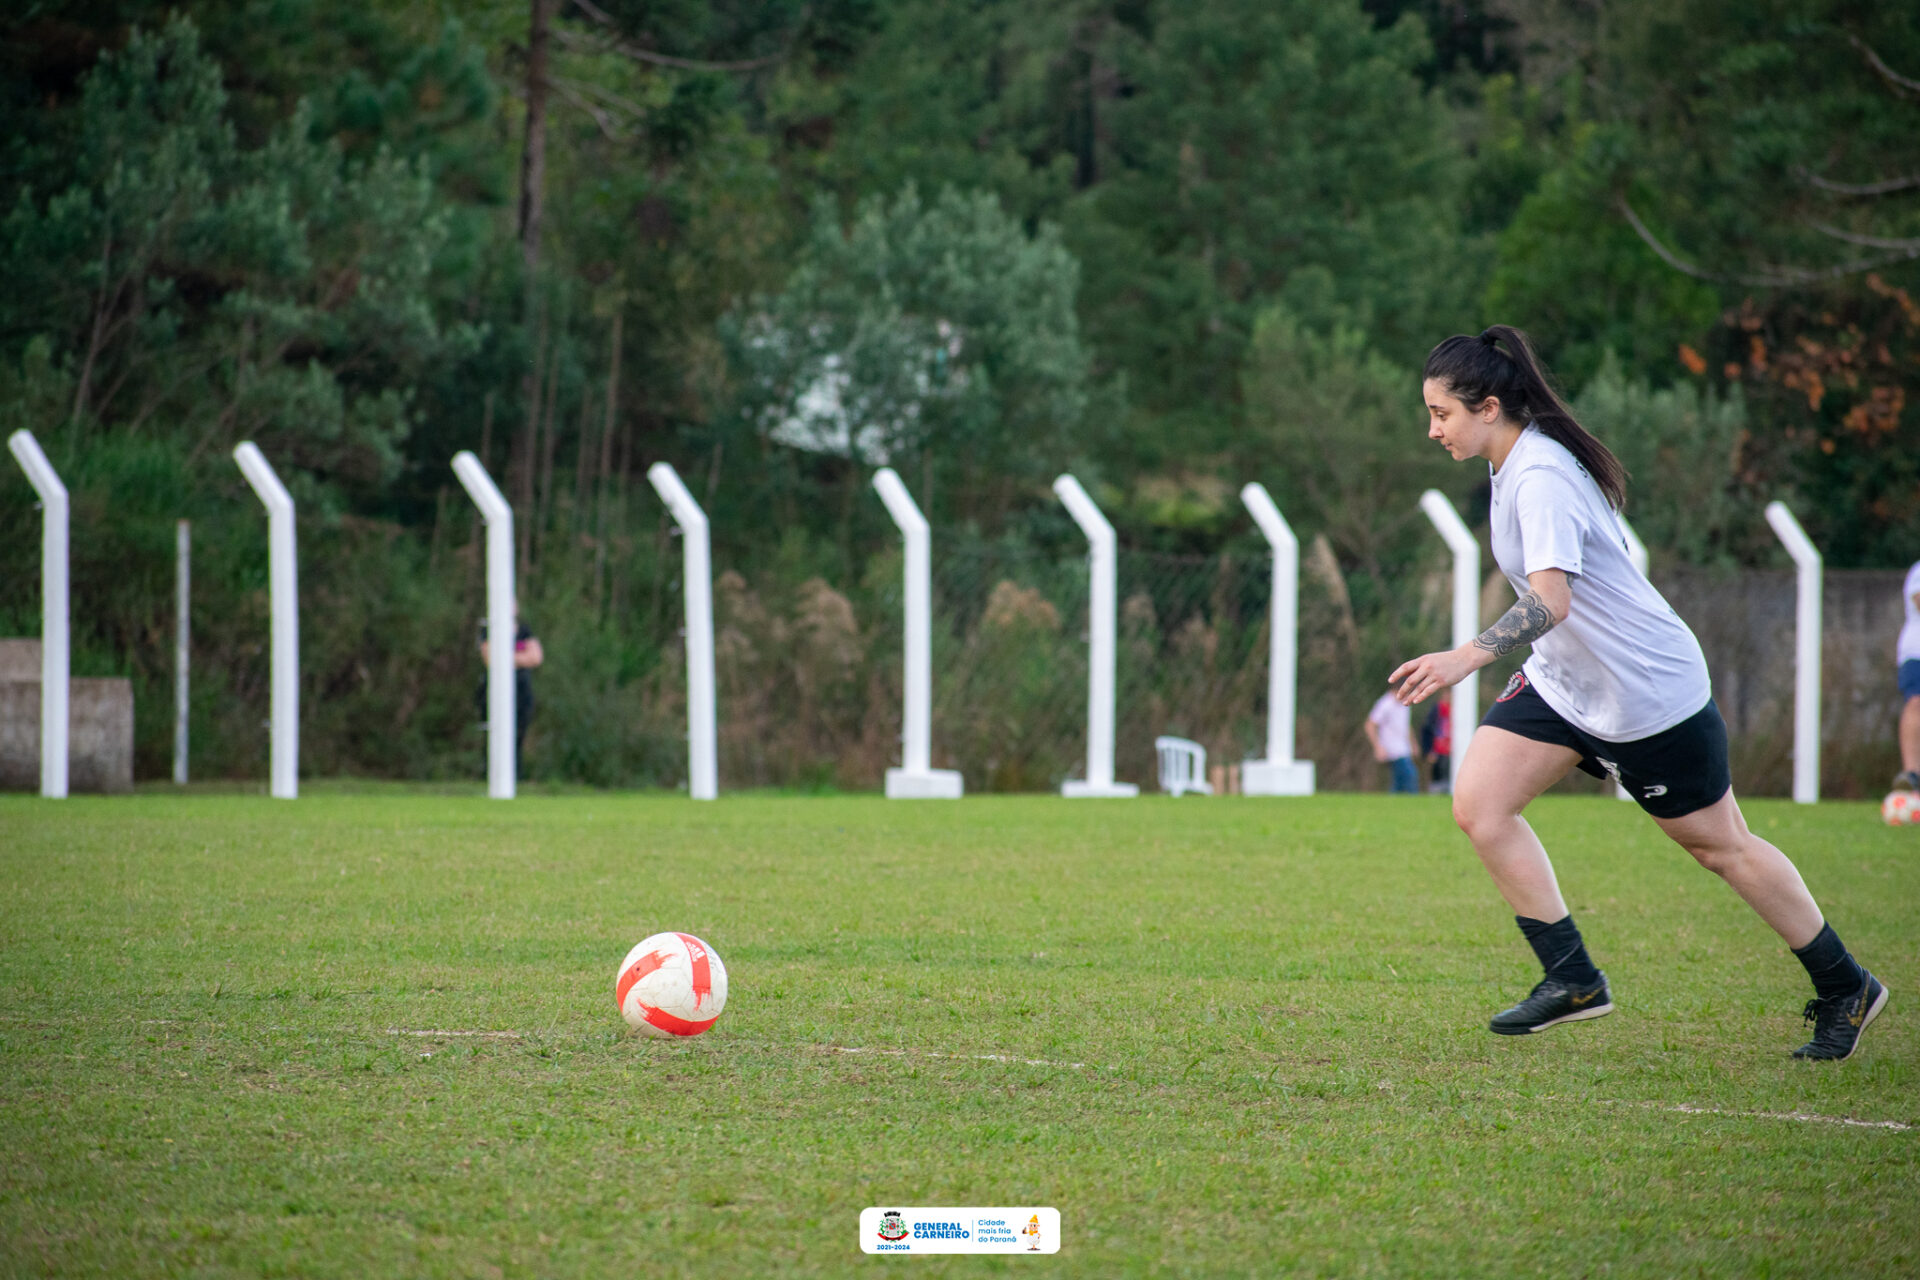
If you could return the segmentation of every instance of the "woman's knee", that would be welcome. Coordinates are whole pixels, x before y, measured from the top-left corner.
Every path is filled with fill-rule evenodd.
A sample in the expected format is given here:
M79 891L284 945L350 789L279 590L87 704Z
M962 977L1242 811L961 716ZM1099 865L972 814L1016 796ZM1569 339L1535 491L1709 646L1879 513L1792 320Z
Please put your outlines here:
M1753 838L1737 805L1729 798L1704 811L1687 817L1672 825L1664 824L1669 836L1706 869L1724 877L1738 869L1747 857Z
M1755 853L1753 839L1742 823L1727 828L1691 836L1677 841L1705 869L1724 878L1736 875Z
M1512 819L1515 809L1509 804L1504 804L1496 797L1483 793L1476 788L1457 789L1453 797L1452 812L1455 823L1469 839L1476 842L1492 834L1496 827Z
M1719 841L1682 841L1682 847L1705 869L1724 878L1738 866L1742 852L1738 845Z

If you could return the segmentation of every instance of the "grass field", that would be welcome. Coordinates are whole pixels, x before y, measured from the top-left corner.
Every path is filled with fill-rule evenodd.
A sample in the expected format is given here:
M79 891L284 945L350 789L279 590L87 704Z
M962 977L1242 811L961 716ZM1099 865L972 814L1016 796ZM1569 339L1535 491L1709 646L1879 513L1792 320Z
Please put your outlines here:
M1484 1021L1538 976L1517 932L1438 799L1070 801L1039 796L909 804L863 798L541 796L514 802L391 793L313 795L291 804L238 796L0 801L0 1272L8 1275L699 1276L914 1274L1552 1276L1911 1276L1920 1271L1920 833L1885 829L1866 805L1751 803L1749 818L1793 855L1843 935L1893 990L1891 1005L1851 1063L1796 1064L1805 976L1763 924L1625 804L1549 797L1534 815L1619 1008L1612 1017L1517 1041L1490 1036ZM697 932L725 957L733 984L726 1014L706 1037L676 1045L630 1037L612 1004L614 966L645 933ZM863 1205L1057 1205L1064 1245L1053 1258L863 1258L855 1234Z

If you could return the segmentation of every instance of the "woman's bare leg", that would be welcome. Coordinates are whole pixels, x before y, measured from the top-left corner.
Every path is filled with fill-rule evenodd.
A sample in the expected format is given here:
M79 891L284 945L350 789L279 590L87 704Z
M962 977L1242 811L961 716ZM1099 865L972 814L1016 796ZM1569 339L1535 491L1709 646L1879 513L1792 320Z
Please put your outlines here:
M1544 922L1559 921L1569 914L1545 848L1521 814L1522 809L1575 766L1579 756L1567 747L1539 742L1499 728L1484 725L1475 730L1455 786L1453 816L1515 914Z
M1781 851L1749 830L1731 790L1713 805L1677 819L1656 819L1661 828L1704 866L1722 877L1785 941L1808 972L1817 1000L1808 1008L1816 1023L1813 1039L1793 1052L1796 1059L1843 1060L1855 1053L1861 1035L1887 1003L1886 987L1860 966L1828 924L1791 861Z
M1902 756L1902 767L1904 772L1920 772L1920 697L1908 698L1903 706L1898 729L1898 733Z
M1723 878L1794 950L1806 947L1822 929L1823 915L1793 864L1779 849L1750 831L1731 790L1713 805L1679 818L1655 820L1663 831L1695 857L1701 865Z

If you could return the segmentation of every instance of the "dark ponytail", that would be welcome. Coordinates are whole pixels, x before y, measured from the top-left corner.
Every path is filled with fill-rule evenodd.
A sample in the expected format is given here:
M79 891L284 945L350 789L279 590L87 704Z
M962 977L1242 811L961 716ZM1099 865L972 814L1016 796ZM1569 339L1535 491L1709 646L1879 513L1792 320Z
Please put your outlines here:
M1520 422L1530 421L1565 448L1592 477L1616 512L1624 507L1627 472L1615 455L1578 423L1568 406L1553 388L1547 374L1524 333L1508 325L1492 325L1477 337L1458 335L1443 340L1428 354L1423 377L1439 381L1471 411L1478 410L1490 396L1498 399L1504 414Z

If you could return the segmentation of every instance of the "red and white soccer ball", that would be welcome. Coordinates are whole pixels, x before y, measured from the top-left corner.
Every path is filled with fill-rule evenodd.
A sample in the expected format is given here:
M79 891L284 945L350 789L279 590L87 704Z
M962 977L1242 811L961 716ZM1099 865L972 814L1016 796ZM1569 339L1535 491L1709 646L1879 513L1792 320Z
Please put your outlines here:
M616 974L616 1000L623 1017L636 1031L658 1038L691 1037L705 1032L723 1011L727 994L728 975L718 955L701 940L687 933L666 932L644 939L629 952Z
M1883 799L1882 812L1884 821L1890 826L1920 825L1920 792L1902 789L1891 792Z

